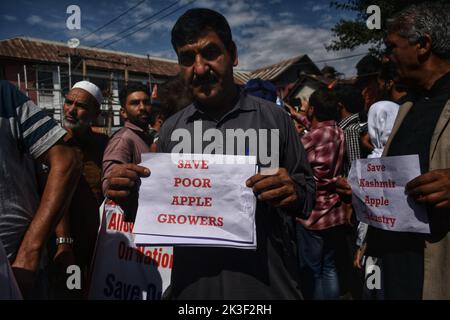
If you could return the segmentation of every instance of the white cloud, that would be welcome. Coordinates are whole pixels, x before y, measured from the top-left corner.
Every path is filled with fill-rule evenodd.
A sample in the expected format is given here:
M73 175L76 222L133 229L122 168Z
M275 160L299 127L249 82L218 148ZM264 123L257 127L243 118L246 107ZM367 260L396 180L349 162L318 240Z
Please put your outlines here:
M280 0L252 2L243 0L199 0L195 3L195 7L204 7L211 8L220 12L226 17L233 31L233 37L238 47L239 65L240 69L252 70L276 63L305 53L314 61L338 58L356 53L352 52L328 52L324 45L330 43L332 36L330 29L333 21L331 16L326 14L329 6L309 4L313 11L321 11L320 22L321 27L314 27L300 24L291 19L295 15L285 9L278 13L271 12L268 4L280 3ZM360 57L355 58L328 62L329 65L335 66L338 71L343 72L348 76L355 74L354 66ZM317 64L320 69L326 62L322 62Z
M266 15L262 15L255 11L247 11L249 12L244 12L232 14L225 14L230 25L232 29L254 25L266 21L264 20L271 19Z
M168 59L177 60L177 57L174 50L172 49L166 49L168 50L154 51L150 51L149 53L151 56L165 58L163 59Z
M93 42L98 41L102 41L111 38L111 40L115 39L110 37L113 37L116 33L114 32L97 32L99 33L95 33L91 34L82 40L85 41L91 41Z
M328 6L326 5L314 5L311 10L314 12L318 11L322 11L328 9Z
M43 27L49 29L58 29L62 31L67 29L66 27L65 20L62 22L50 21L46 19L44 19L37 15L32 15L26 18L27 23L33 26L38 26Z
M156 10L151 6L151 2L145 2L143 3L142 3L138 6L130 11L124 18L128 15L132 17L132 20L135 20L136 23L138 20L142 20L156 12ZM136 3L132 3L134 4L129 4L129 7L133 7ZM166 5L163 6L166 7Z
M239 68L247 70L252 70L282 61L302 54L306 54L314 61L320 61L328 59L334 59L355 54L355 52L346 51L334 52L330 52L325 49L325 45L329 43L332 39L332 35L330 30L322 27L316 28L300 24L283 22L273 20L264 26L248 28L242 31L239 37L236 39L238 48L239 58ZM322 68L325 64L332 65L340 72L344 72L347 77L355 74L355 64L362 57L354 57L356 58L316 63L319 68ZM361 48L357 53L366 51Z
M294 17L294 14L291 12L282 12L278 14L281 17L286 18L290 18Z
M327 29L331 29L335 24L335 20L333 16L329 14L324 14L319 17L320 24L321 26L327 28Z
M139 42L141 42L147 40L151 37L151 32L149 31L141 31L134 33L132 36L133 39Z
M318 11L320 27L315 27L299 23L293 19L289 19L296 14L285 9L278 12L270 11L269 3L281 1L257 2L255 3L243 0L199 0L195 3L195 7L204 7L211 8L220 12L228 19L233 31L233 37L237 43L239 56L239 64L238 68L252 70L276 63L305 53L314 61L339 58L367 51L367 47L360 48L355 52L346 51L338 52L329 52L325 49L325 45L331 42L332 38L330 27L333 23L333 17L327 13L327 5L308 5L311 10ZM185 8L167 18L157 22L148 27L117 43L132 51L134 46L145 43L146 50L150 50L152 55L168 58L176 58L170 44L170 31L174 24L177 17L189 8ZM343 72L347 77L356 74L355 65L361 56L347 59L324 62L318 62L317 66L321 68L326 64L334 66L339 72ZM132 23L124 17L123 21L119 21L120 27L116 25L115 32L136 23L138 19ZM92 36L98 40L102 40L114 34L110 32ZM154 45L152 41L157 38L164 39L165 44L163 48ZM190 0L182 0L177 7L185 4ZM42 23L36 18L30 20L35 23ZM145 9L151 12L152 8L146 4ZM156 10L162 9L165 5Z
M28 23L32 25L34 25L39 24L43 22L43 20L40 16L34 15L29 16L26 20L27 22Z
M3 19L5 19L7 21L16 21L17 19L17 17L15 16L8 15L4 14L6 15L2 15Z

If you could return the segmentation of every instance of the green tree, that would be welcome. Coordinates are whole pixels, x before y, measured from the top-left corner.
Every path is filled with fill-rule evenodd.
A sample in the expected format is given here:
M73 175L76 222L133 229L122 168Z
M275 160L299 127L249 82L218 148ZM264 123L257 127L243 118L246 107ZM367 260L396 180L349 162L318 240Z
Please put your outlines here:
M344 1L330 1L330 7L346 11L350 11L356 13L356 18L352 20L341 19L331 30L335 38L330 44L326 46L327 50L338 51L344 49L353 49L359 46L369 44L371 52L377 55L381 54L382 46L383 48L384 28L387 19L391 17L398 12L410 5L425 2L446 2L449 0L437 0L433 1L417 0L346 0ZM381 13L381 30L367 28L366 22L370 15L366 12L369 5L376 5L380 7Z

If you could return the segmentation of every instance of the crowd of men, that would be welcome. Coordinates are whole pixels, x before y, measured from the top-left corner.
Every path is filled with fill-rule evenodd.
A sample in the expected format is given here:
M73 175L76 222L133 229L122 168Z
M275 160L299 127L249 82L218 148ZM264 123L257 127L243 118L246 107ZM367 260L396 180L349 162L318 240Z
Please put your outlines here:
M99 222L99 207L106 197L121 205L127 221L134 221L138 205L140 177L150 177L152 168L140 167L141 154L148 152L171 152L178 141L172 141L172 133L180 127L194 133L194 122L201 121L203 131L210 129L278 129L280 140L276 147L269 146L269 153L278 155L278 166L271 174L257 173L245 182L257 197L256 218L257 247L255 251L217 247L174 247L174 261L169 289L163 296L167 299L341 299L450 299L450 236L450 26L450 6L423 4L406 8L388 21L385 40L386 51L382 60L370 55L363 58L357 65L358 77L356 83L339 83L319 89L297 106L278 106L276 94L270 94L270 86L261 85L261 90L254 90L254 82L242 89L234 83L233 69L238 63L238 51L228 23L222 15L210 9L190 9L179 18L172 30L172 43L182 72L165 98L176 113L169 117L163 112L156 114L148 86L129 83L120 93L120 114L125 122L124 127L110 137L93 131L92 126L99 114L103 98L100 88L88 81L77 82L65 96L63 128L9 82L0 81L0 298L53 299L86 299ZM381 230L358 222L351 201L352 190L346 178L355 159L418 154L422 174L408 183L406 191L417 203L426 205L431 231L429 235ZM367 288L363 266L369 262L380 266L383 275L381 288ZM79 265L83 275L81 291L67 290L65 267ZM208 263L197 263L207 257Z

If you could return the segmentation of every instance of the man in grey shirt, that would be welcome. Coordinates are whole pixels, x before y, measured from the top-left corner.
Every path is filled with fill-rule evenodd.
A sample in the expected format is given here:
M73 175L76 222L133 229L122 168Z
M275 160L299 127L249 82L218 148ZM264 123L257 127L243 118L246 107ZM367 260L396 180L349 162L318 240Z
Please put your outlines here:
M258 166L267 166L260 155L262 147L278 165L271 175L258 173L247 180L247 187L251 187L258 198L256 213L257 251L226 248L175 247L174 260L169 298L176 299L302 299L298 279L299 274L296 254L295 217L307 218L314 205L315 186L310 167L306 159L305 152L289 116L273 103L241 93L233 81L233 66L237 65L237 53L229 25L223 16L209 9L191 9L179 18L172 31L172 44L177 53L183 76L193 92L194 103L167 120L162 127L158 144L158 152L175 152L180 146L174 130L184 129L192 138L184 152L197 152L209 153L210 140L201 138L207 130L216 129L226 137L217 143L216 153L257 155ZM128 165L109 177L108 197L121 197L124 192L123 188L139 175L149 175L148 169L137 166ZM234 129L258 132L257 147L248 140L240 141L232 148L227 131ZM260 132L271 133L265 138L261 138ZM237 147L241 141L245 146L242 151Z

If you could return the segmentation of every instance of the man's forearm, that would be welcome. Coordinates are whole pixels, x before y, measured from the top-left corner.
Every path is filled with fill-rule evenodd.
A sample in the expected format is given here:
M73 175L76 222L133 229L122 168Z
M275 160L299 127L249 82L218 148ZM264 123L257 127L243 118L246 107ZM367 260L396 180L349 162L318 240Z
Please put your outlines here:
M48 179L44 189L40 204L20 246L14 265L20 267L30 270L36 270L38 266L40 252L54 227L60 217L59 215L66 211L67 206L70 202L77 184L81 170L81 163L80 158L75 150L69 147L60 145L56 145L49 150L46 155L46 159L50 167Z
M66 210L61 218L57 224L55 228L55 235L57 238L60 237L66 238L71 236L70 225L70 217L69 210Z

